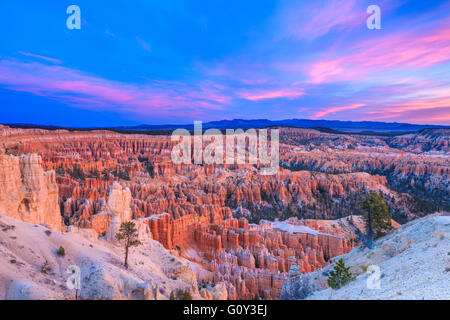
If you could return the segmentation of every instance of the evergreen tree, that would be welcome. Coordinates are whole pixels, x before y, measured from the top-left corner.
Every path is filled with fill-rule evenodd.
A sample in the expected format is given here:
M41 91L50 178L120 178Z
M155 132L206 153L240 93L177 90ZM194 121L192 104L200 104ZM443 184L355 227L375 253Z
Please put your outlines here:
M104 181L108 181L109 179L109 173L107 169L104 169L102 172L102 180Z
M332 288L334 289L338 289L345 285L354 279L353 275L350 271L350 267L346 267L344 262L342 258L337 261L335 267L334 265L334 269L329 272L329 276L327 280L328 285Z
M135 226L135 223L130 221L131 222L125 222L121 224L119 231L115 236L117 240L123 243L125 248L125 257L124 264L125 268L128 268L128 256L129 248L133 246L137 246L141 244L141 243L137 238L138 235L137 230Z
M188 290L177 290L176 297L177 299L175 300L192 300L192 296L189 292Z
M384 235L385 231L389 230L391 226L391 215L388 209L386 204L383 200L380 194L375 192L371 192L360 202L362 210L366 213L365 220L366 218L367 236L367 244L369 248L373 248L373 242L374 234L375 232L377 237Z

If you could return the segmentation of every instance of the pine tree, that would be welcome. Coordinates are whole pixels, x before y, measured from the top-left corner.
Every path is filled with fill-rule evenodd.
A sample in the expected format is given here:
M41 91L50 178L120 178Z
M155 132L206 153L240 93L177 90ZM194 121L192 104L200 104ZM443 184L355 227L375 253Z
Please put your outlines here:
M181 290L177 290L176 295L177 296L173 295L173 291L172 291L170 296L170 300L192 300L192 296L189 292L188 290L183 290L179 289Z
M133 246L137 246L141 244L141 243L137 238L138 235L137 230L135 226L135 223L130 221L131 222L125 222L121 224L119 231L115 236L118 241L123 242L125 249L125 257L124 264L125 268L128 268L128 256L129 248Z
M350 271L350 267L346 267L344 262L342 258L337 261L335 267L334 265L334 269L329 272L329 276L327 280L328 285L332 288L334 289L338 289L345 285L354 279L353 275Z
M388 209L386 204L383 200L380 194L372 191L360 202L362 210L366 212L366 217L365 215L366 222L368 242L368 246L373 249L373 245L374 231L377 237L383 236L385 232L391 228L391 215Z
M192 300L192 295L186 290L184 291L182 291L181 294L181 300Z

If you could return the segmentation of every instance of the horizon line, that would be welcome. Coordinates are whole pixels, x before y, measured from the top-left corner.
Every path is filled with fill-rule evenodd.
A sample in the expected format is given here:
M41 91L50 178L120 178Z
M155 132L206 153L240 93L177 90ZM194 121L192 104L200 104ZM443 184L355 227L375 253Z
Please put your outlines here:
M395 121L391 122L387 121L357 120L359 121L335 119L334 120L324 119L296 118L279 119L275 120L263 118L252 118L248 119L240 118L231 119L209 120L208 121L196 120L194 121L200 121L205 124L216 122L249 121L267 121L272 122L295 121L327 122L331 123L334 122L351 123L355 124L360 123L384 124L393 125L424 126L435 128L442 128L446 129L450 128L450 125L429 124L421 123L399 122ZM75 129L131 129L143 126L163 127L165 126L169 127L176 126L193 126L194 122L193 120L192 123L164 123L160 124L148 123L142 123L126 125L126 124L99 126L62 125L60 124L49 124L26 122L12 122L6 123L0 122L0 125L9 126L23 126L48 128Z

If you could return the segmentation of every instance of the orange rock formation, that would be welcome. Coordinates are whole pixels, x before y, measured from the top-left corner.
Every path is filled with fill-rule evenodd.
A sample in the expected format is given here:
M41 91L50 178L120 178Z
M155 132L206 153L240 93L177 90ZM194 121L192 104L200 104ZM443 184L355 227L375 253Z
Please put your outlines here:
M21 158L5 155L0 156L0 187L7 188L7 181L15 181L23 174L8 162L18 161L17 168L33 167L39 179L29 179L21 185L39 186L45 176L47 188L41 188L53 202L58 201L65 224L94 229L97 233L107 235L110 228L114 229L121 220L133 219L138 225L142 234L146 234L209 272L200 274L206 281L223 282L229 298L241 298L252 299L257 296L267 299L279 298L280 290L292 263L299 265L302 272L308 272L324 267L331 257L348 252L356 242L354 226L342 217L355 213L359 199L369 190L381 192L393 205L407 201L411 198L389 188L386 176L382 175L384 168L393 167L394 177L423 178L429 188L444 192L438 182L448 180L449 166L445 157L426 157L405 146L405 141L414 141L425 149L423 139L433 139L427 142L429 152L441 152L449 147L445 139L429 137L411 137L395 138L324 134L315 130L281 129L280 159L282 167L275 176L261 176L254 165L175 165L169 160L173 143L168 136L127 135L106 131L29 130L0 127L0 147ZM40 201L30 195L12 202L17 213L24 198ZM30 152L39 154L43 160L26 160ZM113 212L125 204L120 212L128 212L125 219ZM25 195L20 186L15 189L9 191ZM58 224L57 218L47 217L43 219ZM337 219L333 223L316 219ZM59 200L56 199L56 183L59 190ZM6 206L6 200L0 198L0 205ZM53 170L57 173L45 173L41 170Z

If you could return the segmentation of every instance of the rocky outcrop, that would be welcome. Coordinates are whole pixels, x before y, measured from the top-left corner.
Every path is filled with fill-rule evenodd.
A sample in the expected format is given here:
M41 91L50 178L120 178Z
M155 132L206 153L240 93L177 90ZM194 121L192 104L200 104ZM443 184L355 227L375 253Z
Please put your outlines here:
M396 299L414 300L449 299L448 286L448 273L450 269L448 258L448 245L450 230L450 213L439 213L415 220L400 227L396 230L375 241L374 250L359 246L341 257L356 279L337 290L328 288L327 279L334 266L334 262L323 269L306 274L300 274L298 266L292 265L288 278L284 284L281 295L282 299L314 299L327 300L331 299L342 300L372 299L376 300L383 299L389 300Z
M266 299L278 299L282 284L286 278L287 272L292 264L299 264L302 272L310 272L327 265L330 258L348 252L353 246L357 227L362 225L360 217L343 218L337 221L315 221L292 219L282 222L270 222L262 221L257 225L248 223L247 219L236 219L229 214L209 213L204 216L192 215L186 215L179 219L173 219L167 212L142 219L151 226L153 238L163 243L166 248L179 250L180 254L186 258L202 266L212 273L212 277L206 279L217 283L222 281L227 283L227 296L232 299L252 299L256 296ZM191 255L192 250L196 252L195 256Z
M228 293L226 283L222 282L219 282L219 283L212 287L210 286L206 288L202 288L200 291L200 295L206 300L227 300L228 298Z
M108 200L104 209L98 216L103 217L100 219L106 219L106 224L109 224L107 235L107 240L116 243L115 237L119 230L122 223L132 221L136 227L138 235L137 239L143 242L151 238L150 228L142 219L132 220L132 212L130 207L131 201L131 194L129 188L123 188L118 182L114 182L111 187L109 194ZM93 216L94 220L98 221L99 219ZM105 214L111 218L104 218Z
M58 230L63 228L61 216L58 203L58 187L56 183L54 171L44 172L42 168L41 157L35 154L23 155L18 157L10 155L0 154L0 213L25 222L37 224L47 224Z
M130 207L131 199L131 194L128 188L124 189L122 187L118 182L114 182L111 188L105 210L111 217L111 221L110 225L108 229L107 237L108 241L115 242L115 236L118 232L122 223L127 222L132 220L132 215Z
M412 151L427 151L442 152L446 154L450 153L450 129L440 128L434 129L424 129L420 131L415 133L407 134L395 137L388 140L388 145L405 150Z
M300 129L282 129L280 137L285 144L285 152L280 153L280 166L293 171L307 170L335 174L365 172L374 175L383 175L386 179L386 186L398 193L394 196L395 200L392 204L394 217L405 222L422 215L443 209L450 210L450 164L449 155L450 129L426 129L419 132L392 137L374 136L369 135L327 134L312 130Z
M197 288L196 276L187 266L186 261L170 253L159 243L149 238L146 243L134 248L130 253L129 259L130 269L123 268L123 248L113 245L104 238L98 239L92 229L78 229L71 227L68 232L51 231L45 226L26 223L4 216L0 216L0 300L52 299L75 300L76 292L67 286L68 280L73 274L65 272L68 268L76 265L81 273L80 282L81 288L78 292L78 299L109 299L168 300L172 291L188 289L193 292L193 299L202 299ZM51 270L47 273L40 272L45 261ZM60 256L55 253L62 246L65 250L65 256Z

